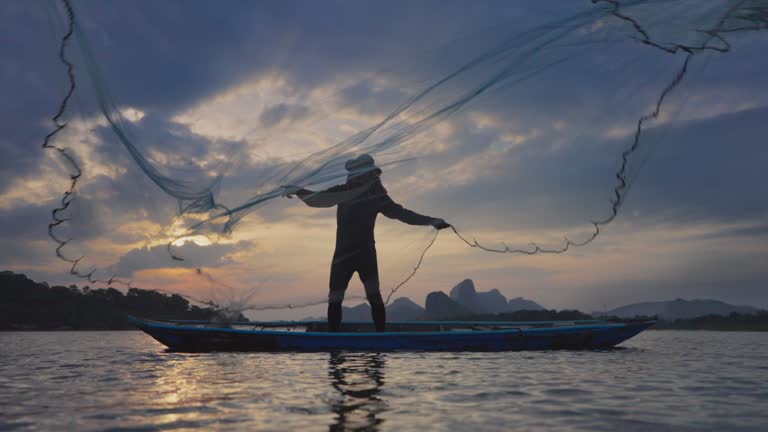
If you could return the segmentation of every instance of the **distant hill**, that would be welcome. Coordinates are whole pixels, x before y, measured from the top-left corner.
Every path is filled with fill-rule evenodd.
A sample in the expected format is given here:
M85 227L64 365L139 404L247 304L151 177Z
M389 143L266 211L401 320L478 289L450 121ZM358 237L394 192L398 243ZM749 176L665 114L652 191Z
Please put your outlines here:
M733 313L742 314L752 314L757 313L759 309L748 306L737 306L716 300L691 300L678 299L670 301L646 302L632 304L624 306L604 312L598 312L592 315L603 316L601 315L614 316L625 318L631 318L637 316L658 316L666 320L688 319L710 315L716 315L727 316Z

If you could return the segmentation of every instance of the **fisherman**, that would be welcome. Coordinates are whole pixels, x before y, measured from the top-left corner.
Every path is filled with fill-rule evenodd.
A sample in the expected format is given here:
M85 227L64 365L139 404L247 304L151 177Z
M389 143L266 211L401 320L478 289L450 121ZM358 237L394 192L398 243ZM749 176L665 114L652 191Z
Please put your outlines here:
M392 200L380 180L381 170L376 166L373 158L368 153L346 161L345 168L349 173L346 183L332 187L324 191L315 192L292 185L283 186L285 196L289 198L296 194L306 205L313 207L331 207L337 204L337 221L336 244L330 274L330 288L328 310L328 321L329 331L334 332L339 330L342 318L342 301L352 276L356 271L364 287L366 296L371 307L372 316L377 333L385 331L386 311L380 290L377 259L374 235L374 228L377 215L381 213L388 218L399 220L409 225L432 226L438 230L451 227L445 220L422 215L406 209Z

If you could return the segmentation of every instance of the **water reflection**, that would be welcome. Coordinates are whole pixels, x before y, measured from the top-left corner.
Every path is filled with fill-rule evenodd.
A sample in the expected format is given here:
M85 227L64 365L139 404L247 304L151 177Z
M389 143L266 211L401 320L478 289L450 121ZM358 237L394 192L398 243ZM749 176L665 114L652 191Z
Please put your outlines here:
M375 431L385 421L378 416L387 410L387 403L378 396L385 381L385 355L380 353L347 353L331 352L329 360L329 377L333 388L338 392L340 397L332 404L332 410L336 413L335 422L329 426L329 431Z

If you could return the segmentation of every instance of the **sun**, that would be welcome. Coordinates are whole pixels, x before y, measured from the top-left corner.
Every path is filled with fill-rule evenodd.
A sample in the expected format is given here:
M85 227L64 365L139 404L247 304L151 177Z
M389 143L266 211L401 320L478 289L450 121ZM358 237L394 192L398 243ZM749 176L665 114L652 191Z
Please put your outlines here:
M188 236L182 237L172 242L172 245L178 247L182 246L188 242L194 243L199 246L207 246L213 243L206 236L200 235L195 235L193 236Z

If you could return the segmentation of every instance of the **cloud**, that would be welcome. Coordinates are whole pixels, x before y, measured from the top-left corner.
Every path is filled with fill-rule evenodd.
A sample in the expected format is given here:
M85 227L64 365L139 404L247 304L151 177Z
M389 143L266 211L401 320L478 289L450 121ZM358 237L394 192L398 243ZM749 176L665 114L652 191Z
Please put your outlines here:
M0 92L0 163L0 194L4 193L18 179L36 171L46 152L41 147L43 138L51 129L50 117L54 115L64 91L64 77L53 48L53 35L46 12L41 5L16 3L4 5L0 13L0 37L5 43L0 44Z
M268 128L274 127L279 124L287 124L304 119L309 116L309 108L305 106L301 105L283 103L279 103L268 107L260 114L259 119L262 125Z
M0 225L0 238L17 241L35 238L40 238L45 235L50 218L50 210L54 204L53 202L47 202L40 205L24 206L0 211L0 218L3 222Z
M615 181L613 176L619 165L621 151L630 143L626 140L589 140L588 136L567 147L552 150L546 143L551 134L544 134L524 145L502 151L474 166L471 158L459 156L470 149L462 146L453 162L457 167L435 166L426 161L420 171L450 173L455 170L468 176L466 181L452 186L450 175L443 187L418 194L423 207L438 209L443 214L453 214L457 221L475 222L479 226L557 229L601 217L609 208L608 199ZM643 137L640 151L629 170L637 175L621 216L637 223L656 223L660 220L683 222L753 220L768 214L768 203L755 197L763 190L763 168L768 162L768 153L758 138L766 133L762 119L768 114L768 107L650 129ZM456 207L457 198L463 203Z
M249 2L226 4L145 1L135 4L75 3L82 27L93 45L93 55L118 106L144 113L128 125L140 146L174 175L208 179L223 169L222 203L240 203L256 194L278 164L289 164L307 154L329 146L374 123L411 96L471 57L482 43L562 18L591 6L568 1L550 5L486 2L469 7L462 1L365 3ZM422 157L385 171L384 180L394 199L423 213L438 215L486 239L560 242L560 236L604 215L620 154L629 142L639 113L646 113L680 64L681 57L663 55L631 40L627 42L599 41L580 47L557 47L544 53L547 60L569 51L575 59L477 99L472 106L407 142L388 158ZM733 41L733 53L696 58L689 77L665 104L664 115L644 137L639 174L615 228L607 231L618 243L601 242L577 253L621 270L650 249L636 250L628 234L699 232L680 242L680 250L666 244L671 262L717 240L737 251L760 249L744 240L765 233L760 223L768 213L763 196L768 89L763 33ZM44 229L58 185L38 146L64 90L65 76L55 54L62 28L50 29L42 4L12 4L0 9L0 38L11 42L0 46L0 130L0 206L0 238L6 251L20 250L0 257L0 266L51 261ZM70 229L86 251L128 273L160 274L173 265L163 247L136 247L153 241L176 214L178 204L166 196L138 169L99 117L82 63L73 50L79 84L63 141L84 161L84 175L79 187L79 214ZM238 266L238 254L248 249L249 257L282 269L299 295L323 273L332 248L333 210L313 211L286 199L262 208L242 224L234 239L255 238L267 246L254 251L252 244L180 247L190 259L226 272ZM454 253L450 267L458 279L478 275L492 282L515 279L514 289L541 288L563 273L555 261L537 260L535 270L467 250L464 245L440 246L430 253ZM671 275L659 268L649 268L649 277L694 285L696 270ZM630 299L639 287L612 275L617 284L616 299ZM434 98L394 128L401 127L448 99ZM318 268L297 275L295 244L307 247L300 259ZM470 81L456 80L444 95L473 88ZM240 266L237 278L247 282L253 268ZM745 276L745 290L759 295L752 277ZM741 271L758 280L764 275L744 266ZM550 299L559 298L564 287L550 288ZM416 290L427 291L430 283L419 280ZM616 248L617 257L602 255L606 248ZM524 61L514 64L523 71L532 66ZM575 299L590 288L573 289ZM755 255L744 254L741 258L752 263ZM586 276L578 272L569 286ZM712 229L695 231L705 223Z
M365 115L382 118L406 100L408 95L401 89L397 87L391 82L383 82L370 79L363 79L356 83L343 87L339 92L339 100L337 103L345 107L350 108Z
M239 242L235 244L214 244L206 246L202 246L190 241L180 246L173 246L172 251L175 256L182 257L184 261L173 260L170 256L166 245L139 248L131 250L122 256L114 267L116 275L130 275L137 271L153 269L172 268L180 268L219 267L233 263L232 255L242 250L252 247L251 242Z
M309 2L283 2L271 4L240 2L224 7L197 2L192 5L181 2L168 2L161 5L151 1L143 1L133 6L92 4L75 6L85 33L90 36L93 52L110 83L120 83L120 103L152 111L177 111L217 91L234 85L245 77L278 68L289 73L293 80L315 86L336 76L339 70L350 72L368 70L371 63L390 64L407 53L432 46L436 41L448 40L460 22L486 26L490 17L499 22L504 16L521 14L514 8L493 9L493 3L469 11L459 2L413 4L409 2L376 5L335 2L320 5ZM432 34L433 44L421 40L425 34ZM160 87L151 83L170 83Z
M738 238L742 237L749 238L757 238L768 237L768 223L762 222L763 221L745 226L725 227L717 231L703 234L698 238L705 239L730 238Z
M52 267L52 262L55 266L56 261L51 243L45 240L34 240L27 238L22 240L5 238L0 238L0 242L4 245L0 250L0 261L3 269L21 269L25 271L28 269L45 269L49 271L49 275L55 272ZM57 270L64 271L65 267L63 265ZM57 276L61 277L61 272Z

